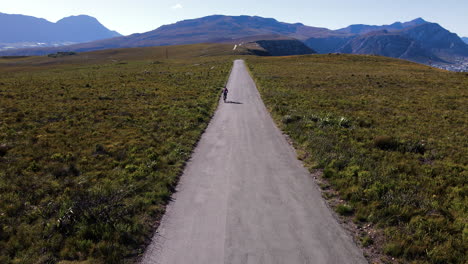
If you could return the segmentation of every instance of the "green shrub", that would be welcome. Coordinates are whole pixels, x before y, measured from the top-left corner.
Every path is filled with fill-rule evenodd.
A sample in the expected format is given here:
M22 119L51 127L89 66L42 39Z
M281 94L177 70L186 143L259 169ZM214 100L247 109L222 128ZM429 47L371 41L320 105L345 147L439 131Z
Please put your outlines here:
M361 238L361 242L364 247L367 247L373 244L374 242L372 238L367 235Z
M374 146L382 150L397 150L399 146L399 145L398 141L394 138L390 136L378 136L374 138Z
M341 204L337 206L335 210L336 210L337 213L344 216L348 216L353 214L354 210L350 205L345 204Z
M337 175L337 173L336 168L335 170L332 166L328 166L324 169L323 173L323 177L328 179L333 177Z
M129 164L125 166L125 170L131 173L132 173L138 170L139 167L137 165L131 164Z
M404 250L402 246L402 245L399 244L394 242L392 242L384 245L383 249L384 253L394 257L398 257L402 256Z
M10 148L8 145L4 144L0 144L0 157L1 157L5 156Z
M300 116L294 115L285 115L282 120L282 121L284 124L288 124L299 121L301 118Z

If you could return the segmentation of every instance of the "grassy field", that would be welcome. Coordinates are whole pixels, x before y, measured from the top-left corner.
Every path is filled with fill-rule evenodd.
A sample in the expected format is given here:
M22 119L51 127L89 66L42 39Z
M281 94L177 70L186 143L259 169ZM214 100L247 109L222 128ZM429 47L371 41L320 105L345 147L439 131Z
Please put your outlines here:
M185 46L108 50L61 57L0 58L0 263L111 263L130 262L138 255L157 225L185 163L216 107L220 88L227 80L233 57L232 45L191 45ZM265 103L280 126L294 141L299 156L311 170L323 169L323 176L345 202L336 208L338 213L350 215L360 227L370 224L383 232L385 244L375 246L383 252L404 262L423 263L467 263L468 237L467 161L468 79L467 73L451 73L397 60L371 56L320 55L312 56L269 58L246 57ZM363 246L372 245L374 237L362 232Z
M370 56L335 55L319 55L315 56L268 58L248 58L247 62L267 106L280 126L293 140L299 156L311 170L323 169L323 176L346 203L336 207L338 213L351 215L356 223L362 227L370 224L383 232L385 243L376 246L382 252L403 262L420 263L467 263L468 237L468 175L467 171L468 153L468 73L451 73L408 62L386 58ZM362 245L370 246L374 238L362 231ZM320 186L326 190L330 186Z
M232 63L230 56L214 56L232 54L232 45L192 45L183 46L100 51L56 58L40 57L0 59L0 263L118 263L131 260L138 255L157 225L185 163L216 107L221 88L227 80Z

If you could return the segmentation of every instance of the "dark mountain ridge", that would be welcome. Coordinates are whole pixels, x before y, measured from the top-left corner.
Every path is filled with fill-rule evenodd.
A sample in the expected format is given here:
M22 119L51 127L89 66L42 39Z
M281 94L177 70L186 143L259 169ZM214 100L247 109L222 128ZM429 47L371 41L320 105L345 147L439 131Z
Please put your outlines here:
M427 63L434 61L439 62L446 62L438 57L430 51L423 48L419 42L407 36L393 32L389 32L386 30L383 31L373 32L355 37L349 41L337 51L337 52L355 54L367 54L384 56Z
M422 47L432 52L441 57L459 56L463 56L468 57L468 45L462 41L458 35L450 32L442 27L436 23L426 23L415 27L411 27L401 31L401 35L402 34L420 43Z
M271 39L267 40L259 40L243 44L250 52L257 55L266 56L278 56L301 55L312 54L316 53L314 50L307 46L302 42L296 39ZM251 47L252 44L255 47Z
M426 23L428 22L421 18L418 18L411 21L402 23L400 22L396 22L390 25L381 25L383 26L371 25L357 24L348 26L348 27L336 30L336 32L339 32L351 34L365 34L374 31L379 31L383 30L394 31L401 30L405 28L421 25Z
M428 22L419 17L418 19L404 23L397 22L391 25L377 26L357 25L353 25L344 29L336 30L339 32L351 34L347 36L319 37L314 37L304 40L306 44L313 47L320 53L333 52L337 52L357 54L369 54L386 56L414 61L429 64L433 62L446 63L454 62L461 57L468 57L468 45L461 40L456 34L450 32L436 23ZM359 32L354 34L350 32Z
M224 42L236 39L261 35L280 35L298 38L304 35L309 35L327 33L332 31L323 28L309 27L299 23L291 24L280 22L272 18L266 18L255 16L232 16L214 15L206 17L181 21L174 24L162 26L155 30L141 34L135 34L130 36L137 46L149 45L166 45L189 44L203 42Z
M407 24L408 26L400 30L395 30L391 31L387 30L375 31L365 34L361 34L356 36L350 40L338 50L340 52L358 54L373 54L415 61L423 63L440 62L445 63L453 61L458 57L468 57L468 45L461 40L457 35L448 31L436 23L425 22L421 24Z

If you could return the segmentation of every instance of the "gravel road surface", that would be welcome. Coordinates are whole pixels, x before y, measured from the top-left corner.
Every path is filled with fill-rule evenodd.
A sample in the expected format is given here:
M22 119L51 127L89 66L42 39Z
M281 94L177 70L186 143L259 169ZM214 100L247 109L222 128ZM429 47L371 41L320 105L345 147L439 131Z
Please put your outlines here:
M229 93L227 104L220 101L220 105L187 166L160 226L142 259L141 264L239 264L244 263L261 264L277 264L367 263L361 251L332 215L311 176L296 157L295 151L288 143L269 115L243 61L236 59L228 84Z

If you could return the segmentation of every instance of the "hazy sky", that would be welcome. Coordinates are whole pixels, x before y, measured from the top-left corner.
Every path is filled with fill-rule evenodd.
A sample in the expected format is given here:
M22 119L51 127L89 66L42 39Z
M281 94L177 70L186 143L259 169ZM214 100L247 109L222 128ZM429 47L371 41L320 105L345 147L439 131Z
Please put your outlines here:
M301 22L306 25L336 29L345 27L351 24L370 24L377 25L388 24L398 21L408 21L418 17L422 17L429 21L438 23L449 30L461 36L468 36L468 0L267 0L234 0L230 1L222 0L80 0L1 0L0 12L11 14L24 14L44 18L50 21L54 22L66 16L84 14L96 17L102 24L125 35L150 31L162 25L174 23L181 20L201 17L214 14L233 15L256 15L266 17L271 17L283 22Z

